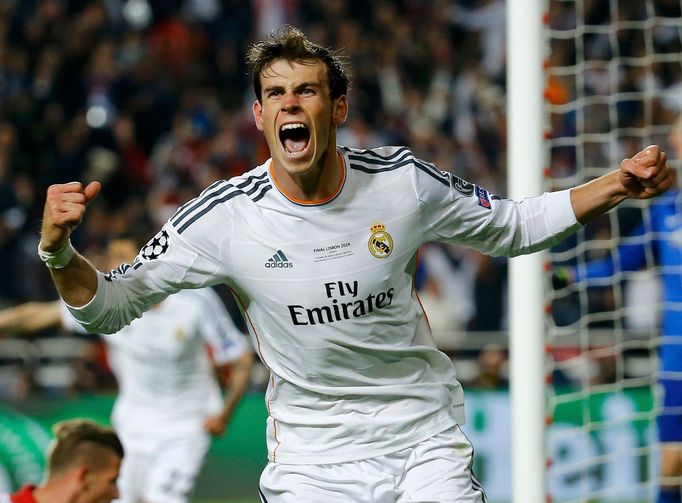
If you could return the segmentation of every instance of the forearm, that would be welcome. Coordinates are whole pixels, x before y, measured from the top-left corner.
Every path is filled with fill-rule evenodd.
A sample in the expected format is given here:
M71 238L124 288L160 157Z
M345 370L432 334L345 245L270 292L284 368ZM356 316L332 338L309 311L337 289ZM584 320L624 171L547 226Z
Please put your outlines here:
M0 331L9 331L17 333L26 333L46 329L60 324L61 318L59 303L57 300L53 302L31 302L13 307L8 308L0 311Z
M619 171L614 171L584 184L571 189L571 201L576 218L581 224L585 224L595 218L610 210L629 197L619 178Z
M97 276L94 267L73 249L69 239L74 228L81 223L87 204L97 196L101 188L101 183L94 181L85 186L78 182L51 185L48 189L43 214L41 237L37 253L50 269L54 283L60 295L67 304L77 307L87 304L94 296L97 288Z
M73 307L80 307L88 303L96 294L98 282L96 270L92 264L80 254L76 253L67 266L60 269L50 269L53 280L58 292L66 304Z
M667 166L667 156L656 145L652 145L635 154L632 158L624 159L620 164L619 169L575 188L571 190L571 200L575 215L579 222L584 224L615 207L627 198L647 199L658 196L671 187L674 181L674 171Z
M228 422L247 389L253 363L253 357L251 353L247 353L238 360L233 370L232 377L230 381L230 390L225 394L224 405L222 415Z

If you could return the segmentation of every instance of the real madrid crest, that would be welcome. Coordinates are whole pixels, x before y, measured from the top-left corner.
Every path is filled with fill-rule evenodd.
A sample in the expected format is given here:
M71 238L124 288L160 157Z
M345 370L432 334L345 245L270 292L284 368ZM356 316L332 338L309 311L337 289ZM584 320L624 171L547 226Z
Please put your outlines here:
M380 259L387 258L392 253L394 244L391 235L385 230L385 226L380 223L375 223L370 227L371 235L368 242L368 247L371 254L375 257Z

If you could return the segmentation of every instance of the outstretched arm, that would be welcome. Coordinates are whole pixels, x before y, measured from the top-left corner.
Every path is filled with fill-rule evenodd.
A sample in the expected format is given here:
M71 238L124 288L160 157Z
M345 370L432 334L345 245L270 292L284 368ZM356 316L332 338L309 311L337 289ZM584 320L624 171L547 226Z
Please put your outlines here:
M217 415L206 418L204 424L204 428L213 435L220 435L224 433L235 410L247 389L253 363L253 355L251 351L247 351L235 362L230 381L229 391L225 394L224 406L221 412Z
M72 232L80 223L85 213L86 205L97 196L101 188L100 182L92 182L84 187L79 181L70 183L53 185L48 188L44 211L39 248L39 254L49 267L55 285L62 299L71 306L78 307L85 305L94 297L97 287L97 277L95 268L81 255L72 249L69 238Z
M0 332L12 332L22 334L36 331L60 325L62 320L61 313L60 301L53 301L51 302L30 302L0 310Z
M632 157L621 162L618 170L614 171L571 190L571 201L576 217L580 223L584 224L615 207L627 198L646 199L655 197L661 194L671 187L674 181L674 170L668 167L666 154L658 146L654 145L646 148Z

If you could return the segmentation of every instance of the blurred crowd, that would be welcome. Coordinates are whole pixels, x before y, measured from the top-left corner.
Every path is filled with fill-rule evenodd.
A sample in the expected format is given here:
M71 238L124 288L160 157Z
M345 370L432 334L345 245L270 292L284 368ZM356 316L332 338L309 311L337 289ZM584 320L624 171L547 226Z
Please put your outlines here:
M251 108L254 96L243 58L248 45L285 23L298 26L316 43L345 50L353 74L349 120L339 132L339 144L362 148L386 144L410 145L416 155L502 196L506 194L505 33L505 0L52 0L0 0L0 306L57 297L46 269L37 259L38 232L46 187L55 182L100 180L104 190L73 237L75 247L94 258L112 237L132 231L150 236L181 205L217 179L235 176L266 160L268 148L253 123ZM505 329L506 261L454 247L431 245L423 251L418 285L435 331L446 334L456 331L497 331ZM634 70L617 75L595 71L584 84L566 74L552 75L546 98L558 108L581 97L659 86L663 91L680 84L680 71L671 65L657 82L651 83ZM656 0L654 14L641 7L649 2L621 2L621 17L680 16L678 1ZM549 28L560 31L576 28L576 2L554 0L550 2ZM553 177L571 177L579 152L577 145L558 144L552 151ZM601 128L635 126L642 111L634 101L622 102L614 126L595 111ZM559 111L551 116L556 138L574 136L584 122L578 115ZM645 42L638 30L618 31L622 57L641 55ZM611 2L583 0L586 18L597 25L612 21ZM575 44L558 43L549 63L568 67L576 62ZM605 61L616 56L604 48L602 37L586 35L586 50ZM679 37L664 30L656 38L667 52L679 51ZM596 148L597 166L612 167L610 156ZM655 108L672 115L670 102Z

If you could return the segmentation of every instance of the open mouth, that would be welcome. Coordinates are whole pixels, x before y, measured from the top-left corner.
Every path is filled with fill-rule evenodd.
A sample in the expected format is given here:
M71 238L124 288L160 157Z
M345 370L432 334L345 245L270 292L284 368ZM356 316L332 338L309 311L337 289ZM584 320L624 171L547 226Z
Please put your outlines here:
M279 138L287 153L292 154L297 154L303 152L307 148L310 138L310 130L304 123L289 123L283 125L280 129L279 134Z

